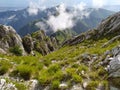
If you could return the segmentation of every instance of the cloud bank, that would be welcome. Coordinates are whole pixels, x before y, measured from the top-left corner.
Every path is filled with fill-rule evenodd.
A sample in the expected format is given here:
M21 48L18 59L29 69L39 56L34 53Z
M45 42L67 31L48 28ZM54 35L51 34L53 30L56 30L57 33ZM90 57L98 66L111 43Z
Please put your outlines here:
M60 30L64 30L68 28L72 28L75 24L76 23L74 19L74 18L79 19L81 19L88 18L90 14L92 11L85 10L87 9L87 7L86 3L82 2L76 5L73 5L74 9L72 12L68 12L66 7L65 3L60 4L57 8L56 6L56 11L57 11L56 15L54 15L50 13L50 15L48 12L49 17L47 21L45 22L55 31ZM49 0L39 0L39 2L38 3L32 2L31 1L28 9L29 16L30 15L37 15L39 10L39 9L43 10L47 7L44 4ZM106 2L106 0L92 0L92 6L97 9L98 9L104 6ZM41 26L44 30L45 25L41 23L36 24L38 25L41 24Z
M62 3L59 7L56 8L58 13L58 15L57 16L53 15L50 15L48 20L47 23L52 27L54 31L60 30L64 30L68 28L72 28L74 26L75 22L73 18L82 19L86 17L89 17L90 12L86 11L86 4L82 2L80 4L76 5L74 5L74 10L71 12L66 11L67 8L66 8L65 4Z
M64 29L73 27L73 19L72 21L73 15L67 12L66 11L66 6L63 4L60 5L60 6L56 8L58 13L60 14L58 16L54 16L54 15L49 16L49 18L47 22L53 29L55 31L60 30L64 30Z
M29 6L27 10L30 16L31 15L37 15L39 10L39 8L38 4L37 4L34 2L30 2Z

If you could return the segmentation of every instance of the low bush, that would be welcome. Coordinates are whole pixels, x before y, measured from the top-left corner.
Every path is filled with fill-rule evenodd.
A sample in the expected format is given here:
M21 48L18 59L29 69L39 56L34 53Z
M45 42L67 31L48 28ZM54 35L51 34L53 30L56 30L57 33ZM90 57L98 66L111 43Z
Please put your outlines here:
M16 83L15 85L18 90L27 90L26 86L23 84Z
M7 73L7 71L13 66L7 61L0 61L0 75L2 75L6 73Z
M18 56L21 56L23 51L22 50L20 47L21 46L16 45L16 46L10 48L9 51L14 54Z
M10 76L20 77L21 78L25 80L29 80L32 74L32 67L31 67L27 65L20 65L16 67L16 69L11 72Z
M76 74L75 73L72 77L74 82L77 83L82 83L82 77Z
M51 86L51 90L58 90L59 88L60 82L58 80L54 80L56 81L53 81Z
M97 72L91 72L88 74L91 79L94 80L99 80L100 77L99 76Z
M97 87L99 83L98 81L90 81L87 86L86 89L87 90L96 90Z

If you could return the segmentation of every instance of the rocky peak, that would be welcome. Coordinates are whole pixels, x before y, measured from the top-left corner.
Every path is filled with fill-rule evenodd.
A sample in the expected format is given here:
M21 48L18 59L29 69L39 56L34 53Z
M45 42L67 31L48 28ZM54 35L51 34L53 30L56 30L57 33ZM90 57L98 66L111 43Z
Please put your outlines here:
M120 12L119 12L115 14L110 16L101 22L99 26L98 25L97 30L99 30L99 33L104 35L111 34L115 33L115 35L120 34L119 30L120 32Z
M6 51L6 53L9 52L10 47L11 48L15 48L13 47L18 46L22 51L22 55L26 54L25 53L22 43L22 39L20 37L16 32L11 26L0 25L0 48L3 53L4 50L4 54Z
M51 52L52 51L54 51L57 47L57 42L54 37L53 39L51 36L51 38L47 36L43 30L38 30L40 31L35 32L30 35L25 35L27 36L23 37L23 44L25 49L28 53L32 53L33 50L38 52L42 54L43 55L45 55Z
M83 42L84 40L93 39L99 39L103 37L109 37L109 39L111 39L119 35L120 35L120 12L119 12L115 14L110 16L101 22L97 28L90 30L75 37L71 39L64 42L63 45L73 45Z

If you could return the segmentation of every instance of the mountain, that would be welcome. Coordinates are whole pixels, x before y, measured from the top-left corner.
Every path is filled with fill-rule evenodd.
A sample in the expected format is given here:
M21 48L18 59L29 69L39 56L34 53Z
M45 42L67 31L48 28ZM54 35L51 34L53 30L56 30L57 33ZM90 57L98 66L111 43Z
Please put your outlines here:
M105 9L117 12L120 11L120 5L110 5L102 7L105 8Z
M11 11L15 11L23 9L23 7L0 7L0 12Z
M34 51L38 51L37 52L41 53L41 55L45 55L56 49L57 49L57 44L56 39L52 37L50 38L44 33L45 32L41 30L33 33L32 34L31 36L30 34L25 36L26 37L21 38L11 26L0 25L0 53L6 54L8 53L12 53L19 56L20 54L20 56L23 55L27 55L27 53L30 54L34 54L33 50Z
M19 43L23 42L22 44L27 54L26 56L17 56L13 54L0 54L0 77L1 75L0 82L0 89L15 90L17 89L20 90L72 90L119 90L120 88L120 34L120 12L110 16L102 21L96 28L90 30L73 37L70 39L65 41L61 46L56 49L52 49L56 47L55 46L56 39L48 36L47 37L43 30L35 32L30 35L27 35L21 39L22 40L18 39L18 35L13 28L11 28L7 26L1 26L0 29L0 38L3 44L4 48L0 46L3 50L9 44L7 43L13 44L14 40L19 42ZM58 38L63 36L67 36L63 34L67 32L65 31L58 31L57 33L52 36L58 36ZM13 49L9 51L16 51L16 48L12 48ZM21 51L19 50L17 46L17 51ZM34 53L33 55L31 52L32 50ZM7 50L9 49L8 47Z
M10 25L11 26L22 36L24 36L29 33L31 34L31 33L40 29L42 27L36 26L36 23L42 22L39 24L46 24L43 26L47 26L45 27L43 28L46 29L48 33L46 34L51 34L52 31L53 33L52 27L49 26L47 22L47 21L49 17L49 15L57 15L58 13L56 7L48 8L44 10L40 10L39 8L35 8L36 12L37 13L31 12L30 11L31 9L35 9L34 8L28 7L28 8L20 10L14 11L8 11L0 12L0 24ZM104 9L95 10L95 9L90 8L85 10L86 12L88 11L90 12L91 10L90 16L87 18L82 19L82 20L77 18L80 17L81 17L81 12L77 12L78 16L76 17L74 17L75 26L71 29L75 30L75 32L79 34L80 33L87 30L92 28L96 26L100 21L113 13L115 13ZM72 14L74 9L72 8L67 8L66 11L70 13L71 14ZM30 14L31 13L33 14Z
M81 16L81 14L78 14L82 12L78 12L77 11L78 15L76 18L75 16L73 21L76 23L74 23L74 27L70 28L73 30L78 34L80 34L82 32L88 31L87 30L92 28L98 25L100 21L110 15L114 13L113 12L103 9L95 10L97 9L94 9L90 8L86 10L86 12L90 12L91 11L90 15L88 16L90 17L84 17L83 19L77 18ZM51 26L47 23L47 19L49 18L44 18L44 19L31 22L21 28L18 32L21 36L23 36L27 34L27 33L31 33L38 30L38 28L42 29L44 28L48 34L53 33L52 31L53 31ZM69 9L69 13L71 13L74 11L70 10ZM39 23L40 23L40 25L36 25ZM41 24L41 28L40 26Z
M52 7L50 10L48 9L44 11L42 11L38 8L35 9L38 10L37 14L35 15L30 15L29 10L30 9L32 8L28 7L28 8L20 10L14 11L8 11L0 12L0 24L10 25L14 28L16 28L14 29L18 32L20 28L21 28L28 23L32 21L46 17L47 17L49 12L47 11L51 11L51 13L54 11Z
M57 32L51 34L50 37L52 37L56 38L56 39L58 42L60 46L65 40L71 39L70 38L77 35L77 33L72 30L68 29L64 30L60 31L62 30L55 31Z

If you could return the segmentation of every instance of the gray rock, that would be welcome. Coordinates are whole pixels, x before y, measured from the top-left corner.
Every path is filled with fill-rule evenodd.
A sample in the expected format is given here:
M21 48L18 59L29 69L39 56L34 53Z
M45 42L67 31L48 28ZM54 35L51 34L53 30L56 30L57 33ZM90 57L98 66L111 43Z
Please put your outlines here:
M0 90L17 90L17 89L13 83L9 83L5 81L7 80L3 79L0 79Z
M113 58L113 60L111 60L109 65L110 65L108 70L109 70L110 75L108 76L113 77L120 77L120 55L116 56L118 57Z
M22 51L23 51L22 54L25 55L25 53L22 43L22 39L21 38L11 26L0 25L0 47L2 51L2 53L9 52L9 50L10 48L15 46L19 46Z

